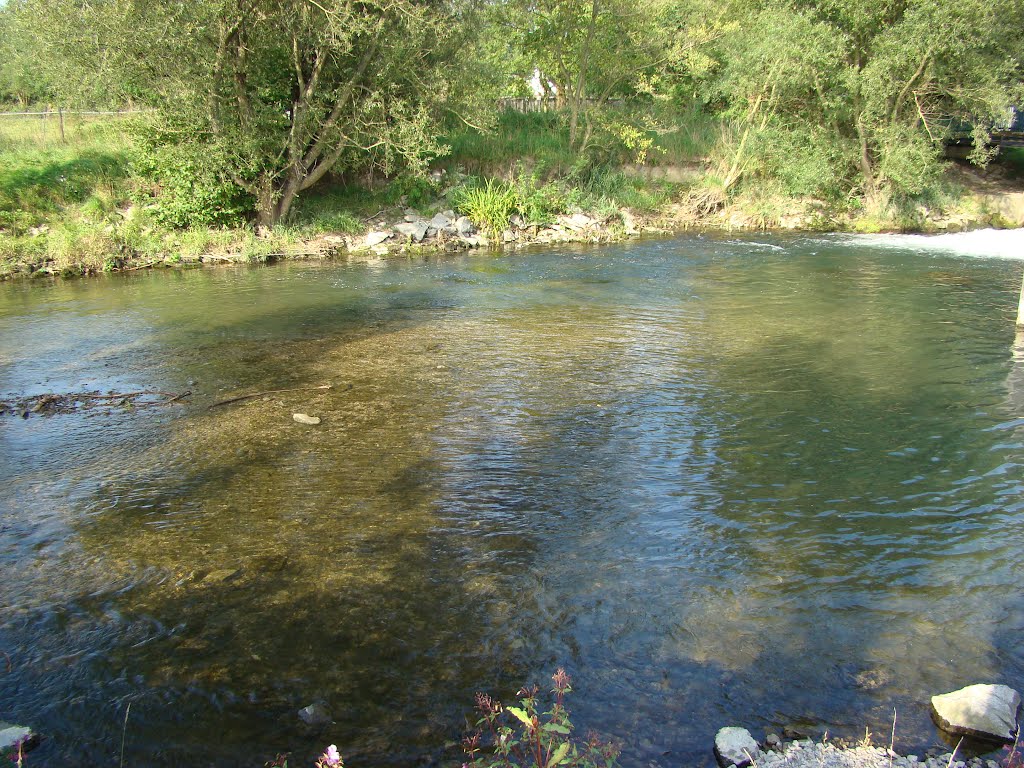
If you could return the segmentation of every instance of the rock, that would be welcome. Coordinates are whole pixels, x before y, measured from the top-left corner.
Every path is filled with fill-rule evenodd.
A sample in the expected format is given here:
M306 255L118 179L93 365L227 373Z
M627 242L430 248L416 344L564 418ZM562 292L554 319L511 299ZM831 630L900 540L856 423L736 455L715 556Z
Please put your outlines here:
M414 221L420 217L418 211L412 208L405 208L403 213L407 221Z
M719 730L716 735L714 751L717 759L722 768L732 765L742 768L749 765L761 756L761 751L749 731L739 727L726 727Z
M507 229L503 232L502 239L504 243L508 243L515 242L517 238L515 233L511 229Z
M998 741L1014 741L1017 725L1017 715L1021 702L1020 694L1015 690L1004 685L977 684L949 693L931 697L931 714L937 725L948 733Z
M637 227L636 220L632 213L627 209L621 209L620 214L626 234L633 235L638 234L639 231Z
M395 231L407 236L417 243L422 241L426 235L428 228L428 224L423 221L416 221L398 224L394 227Z
M206 584L225 583L237 577L241 573L241 569L219 569L211 572L202 579L202 583Z
M30 728L9 723L4 722L0 722L0 753L10 749L16 749L19 743L23 745L23 750L27 751L33 748L38 744L39 738Z
M451 219L442 213L438 213L429 221L429 226L434 228L437 230L443 230L447 228L451 225Z
M305 723L312 726L326 725L334 723L330 712L324 704L320 702L316 702L299 710L298 714L300 719Z
M385 231L371 231L366 236L364 245L371 248L374 246L378 245L391 237L393 233Z
M346 245L347 241L345 237L340 235L326 235L322 238L327 244L340 247Z
M476 234L476 227L468 217L462 216L455 220L455 227L458 234L463 236Z
M765 744L766 747L771 750L781 750L782 746L782 739L778 734L770 733L766 735Z
M568 217L564 216L559 216L559 223L573 231L580 231L591 227L595 224L594 220L584 214L578 213Z
M486 247L489 245L489 239L482 235L474 235L470 236L464 236L459 239L471 248Z
M320 417L310 416L306 414L298 413L293 413L293 420L298 423L306 425L318 425L322 423Z

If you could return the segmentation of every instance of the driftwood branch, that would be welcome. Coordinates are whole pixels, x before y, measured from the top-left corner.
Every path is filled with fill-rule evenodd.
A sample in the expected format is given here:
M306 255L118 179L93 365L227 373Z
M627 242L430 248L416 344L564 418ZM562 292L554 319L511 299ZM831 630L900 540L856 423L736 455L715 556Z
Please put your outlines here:
M208 407L210 409L250 399L272 394L306 391L317 390L330 390L334 385L328 384L314 387L304 387L263 391L241 395L223 400L212 404Z

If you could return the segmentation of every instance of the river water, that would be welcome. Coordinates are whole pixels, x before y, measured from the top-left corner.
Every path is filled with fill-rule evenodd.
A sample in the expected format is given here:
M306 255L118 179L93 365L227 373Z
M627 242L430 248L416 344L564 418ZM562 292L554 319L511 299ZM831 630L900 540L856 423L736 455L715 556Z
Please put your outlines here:
M0 682L0 720L29 724L48 737L27 765L118 765L137 766L257 766L287 750L298 767L335 742L351 768L452 763L477 690L510 702L522 682L542 684L562 665L575 679L569 703L576 725L623 741L625 766L709 766L712 734L724 724L744 725L757 735L789 725L888 742L896 708L896 744L916 750L939 741L927 713L928 696L980 681L1024 687L1024 360L1014 358L1013 331L1024 244L983 234L966 241L836 236L688 237L601 247L360 264L302 264L123 275L53 284L0 285L0 401L53 392L193 391L188 401L155 408L93 407L74 413L0 416ZM330 710L333 724L305 726L296 711L317 700ZM241 393L295 389L222 406L208 405ZM296 424L296 411L322 417L318 428Z

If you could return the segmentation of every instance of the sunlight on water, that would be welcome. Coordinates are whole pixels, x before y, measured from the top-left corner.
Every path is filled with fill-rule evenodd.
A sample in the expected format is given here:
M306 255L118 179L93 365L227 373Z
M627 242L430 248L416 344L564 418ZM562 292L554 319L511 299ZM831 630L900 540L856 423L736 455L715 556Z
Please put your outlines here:
M606 248L359 265L304 265L144 275L62 284L0 286L0 402L42 393L93 390L195 392L187 401L156 409L102 408L74 414L0 416L0 462L8 471L0 499L0 646L13 661L0 683L3 719L29 723L53 737L36 753L45 764L96 765L117 751L126 704L132 703L127 753L133 766L259 764L286 750L303 766L328 743L338 743L351 765L414 765L453 760L475 690L505 698L564 664L575 678L575 721L623 740L626 766L710 765L710 740L719 726L739 723L757 732L793 723L852 736L891 727L892 707L900 709L899 743L918 750L937 738L927 717L927 697L976 681L1024 685L1020 551L1024 542L1024 369L1011 332L1021 276L1011 262L936 251L927 257L855 238L761 237L754 240L695 237ZM334 723L314 728L300 723L296 711L316 700L328 706ZM318 428L295 424L293 412L320 416ZM209 409L234 395L266 392L257 397Z

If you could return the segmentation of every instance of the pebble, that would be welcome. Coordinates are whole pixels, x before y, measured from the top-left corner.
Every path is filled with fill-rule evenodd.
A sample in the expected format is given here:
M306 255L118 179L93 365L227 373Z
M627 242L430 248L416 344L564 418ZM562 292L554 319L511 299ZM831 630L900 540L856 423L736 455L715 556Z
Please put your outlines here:
M318 425L322 423L320 417L312 416L301 413L293 413L293 420L298 423L308 425Z

